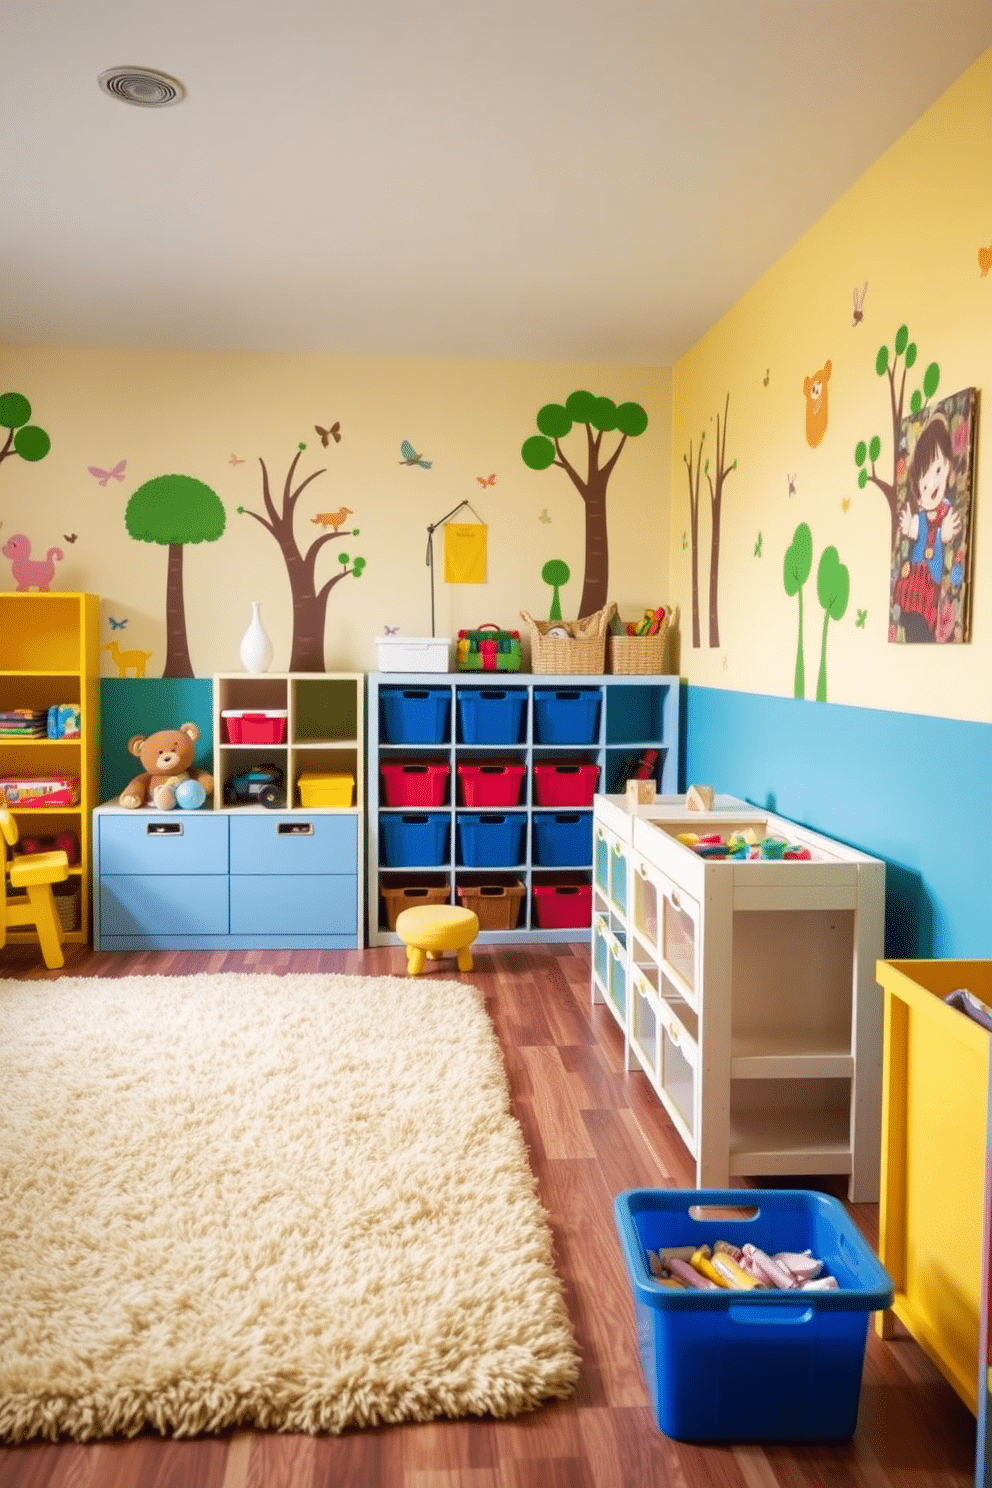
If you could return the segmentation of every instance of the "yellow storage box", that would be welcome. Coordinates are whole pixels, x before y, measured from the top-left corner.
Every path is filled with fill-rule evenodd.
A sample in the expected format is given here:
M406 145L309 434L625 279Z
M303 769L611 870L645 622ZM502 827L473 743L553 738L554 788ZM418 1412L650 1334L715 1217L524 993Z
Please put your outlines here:
M354 786L355 782L353 773L303 773L297 778L301 805L305 808L330 807L349 807L353 804Z
M992 1006L992 960L881 961L875 970L885 1001L883 1062L881 1187L879 1217L879 1255L896 1288L892 1312L880 1314L875 1326L882 1337L893 1336L892 1314L900 1320L974 1413L977 1409L982 1269L982 1248L990 1033L968 1015L943 1002L947 993L967 988L984 1004Z

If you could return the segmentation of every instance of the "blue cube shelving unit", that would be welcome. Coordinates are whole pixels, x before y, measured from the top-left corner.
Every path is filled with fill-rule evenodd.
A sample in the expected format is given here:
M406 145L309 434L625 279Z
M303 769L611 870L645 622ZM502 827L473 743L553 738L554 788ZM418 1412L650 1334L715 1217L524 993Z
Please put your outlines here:
M377 672L368 675L368 759L367 944L398 944L398 937L388 927L384 889L396 890L425 869L448 887L448 903L457 904L459 883L470 879L476 886L486 867L476 862L479 812L523 816L523 828L518 849L515 830L509 845L495 828L483 832L500 846L498 869L511 868L526 887L520 921L513 930L482 930L482 943L585 940L591 927L548 928L539 924L534 888L555 884L592 884L593 829L591 804L558 803L541 807L534 786L534 765L577 760L596 767L596 791L608 794L622 791L625 779L645 757L659 794L676 794L680 788L680 678L668 675L560 675L501 673L486 679L477 672L452 674ZM431 812L431 832L426 838L396 825L393 818L405 810L385 804L380 767L412 759L447 767L452 785L443 807L404 808ZM524 766L524 788L518 805L466 804L458 785L458 766L500 761ZM395 848L398 836L410 861L397 862ZM429 860L418 855L420 844L429 848ZM466 857L462 844L475 837ZM438 861L438 839L445 845Z

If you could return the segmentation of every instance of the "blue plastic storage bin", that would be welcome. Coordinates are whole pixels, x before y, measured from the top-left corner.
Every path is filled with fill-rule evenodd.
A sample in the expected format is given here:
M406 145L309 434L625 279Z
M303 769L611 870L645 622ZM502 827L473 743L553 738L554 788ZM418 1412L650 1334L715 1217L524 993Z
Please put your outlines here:
M598 739L601 693L598 688L552 688L534 687L534 742L541 744L592 744Z
M435 744L448 742L451 696L448 688L398 687L385 687L380 690L381 726L383 742L391 744Z
M405 812L401 814L380 814L379 821L380 846L380 862L387 867L418 867L437 866L447 862L451 819L447 813L427 812Z
M460 736L462 743L480 745L490 744L497 745L522 743L525 736L525 714L527 695L525 689L480 688L460 688L457 695Z
M589 865L592 859L593 819L590 812L535 813L533 820L533 862L540 867L579 866Z
M638 1189L621 1193L615 1200L614 1215L634 1297L641 1360L659 1428L673 1439L703 1442L849 1440L856 1428L869 1314L893 1304L893 1282L838 1199L817 1192L785 1189L683 1190ZM699 1291L666 1289L652 1278L645 1251L670 1246L710 1244L721 1238L740 1246L749 1241L767 1252L811 1250L840 1285L832 1291ZM694 1206L758 1209L753 1218L692 1217Z
M527 817L525 813L487 813L459 813L458 820L459 862L466 866L491 867L514 867L525 861L524 838Z

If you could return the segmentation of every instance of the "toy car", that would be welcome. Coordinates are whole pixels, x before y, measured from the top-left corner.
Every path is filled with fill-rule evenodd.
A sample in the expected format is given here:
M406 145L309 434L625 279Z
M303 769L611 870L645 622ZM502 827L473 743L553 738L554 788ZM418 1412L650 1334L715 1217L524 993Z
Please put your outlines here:
M224 801L226 805L249 804L259 804L268 808L278 808L286 805L285 772L276 764L264 763L252 767L230 778L224 785Z

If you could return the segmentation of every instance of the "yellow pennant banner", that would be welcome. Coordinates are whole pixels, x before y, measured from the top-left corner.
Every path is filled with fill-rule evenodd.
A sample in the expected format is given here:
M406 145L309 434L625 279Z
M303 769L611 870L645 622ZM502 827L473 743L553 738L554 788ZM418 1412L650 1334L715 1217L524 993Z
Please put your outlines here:
M486 582L487 527L483 524L447 523L444 528L444 582L454 584L480 584Z

